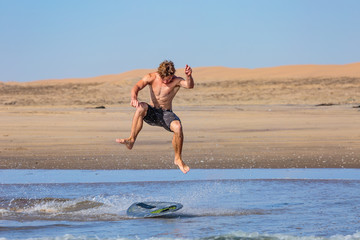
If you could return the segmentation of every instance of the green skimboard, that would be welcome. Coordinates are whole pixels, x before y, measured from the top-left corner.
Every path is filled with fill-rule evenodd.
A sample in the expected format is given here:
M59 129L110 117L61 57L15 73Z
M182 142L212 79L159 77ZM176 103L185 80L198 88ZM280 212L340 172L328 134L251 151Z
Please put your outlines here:
M183 205L179 203L173 202L137 202L133 204L127 209L127 215L131 217L142 218L156 217L165 215L170 214L179 210L183 207Z

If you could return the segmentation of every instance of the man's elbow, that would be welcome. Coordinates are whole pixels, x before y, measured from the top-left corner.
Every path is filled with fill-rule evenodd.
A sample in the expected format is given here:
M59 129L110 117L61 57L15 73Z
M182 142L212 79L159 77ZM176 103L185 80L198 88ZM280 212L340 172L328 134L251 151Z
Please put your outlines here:
M136 85L132 88L132 92L133 92L137 93L140 89L141 88L137 85Z

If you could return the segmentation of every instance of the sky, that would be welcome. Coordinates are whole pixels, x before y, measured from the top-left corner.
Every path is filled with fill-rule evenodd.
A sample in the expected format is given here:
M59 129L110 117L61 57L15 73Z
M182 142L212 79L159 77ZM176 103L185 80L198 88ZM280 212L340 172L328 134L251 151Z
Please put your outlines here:
M0 82L16 81L23 82L46 79L81 78L120 73L136 69L155 69L165 59L171 59L177 68L182 68L187 64L193 67L220 66L239 68L259 68L288 65L309 64L344 64L360 62L360 49L359 45L360 33L360 1L356 0L129 0L0 0Z

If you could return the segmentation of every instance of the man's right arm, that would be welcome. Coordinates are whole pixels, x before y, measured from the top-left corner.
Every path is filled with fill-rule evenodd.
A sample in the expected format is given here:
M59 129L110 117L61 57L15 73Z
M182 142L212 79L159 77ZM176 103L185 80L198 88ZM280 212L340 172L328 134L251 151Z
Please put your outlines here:
M138 97L138 92L144 88L147 85L151 82L151 75L149 74L145 76L140 80L140 81L136 83L134 87L132 88L131 95L131 101L130 105L136 108L139 104L137 97Z

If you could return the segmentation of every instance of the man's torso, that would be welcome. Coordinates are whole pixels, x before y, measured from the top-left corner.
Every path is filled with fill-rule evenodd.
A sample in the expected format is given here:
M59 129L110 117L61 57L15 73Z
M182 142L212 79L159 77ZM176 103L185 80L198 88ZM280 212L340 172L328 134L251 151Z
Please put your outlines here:
M151 104L156 108L160 108L168 110L172 110L172 101L176 94L180 88L179 83L179 82L183 79L175 76L174 77L171 82L165 84L157 73L150 73L152 80L150 84L149 84L151 100Z

